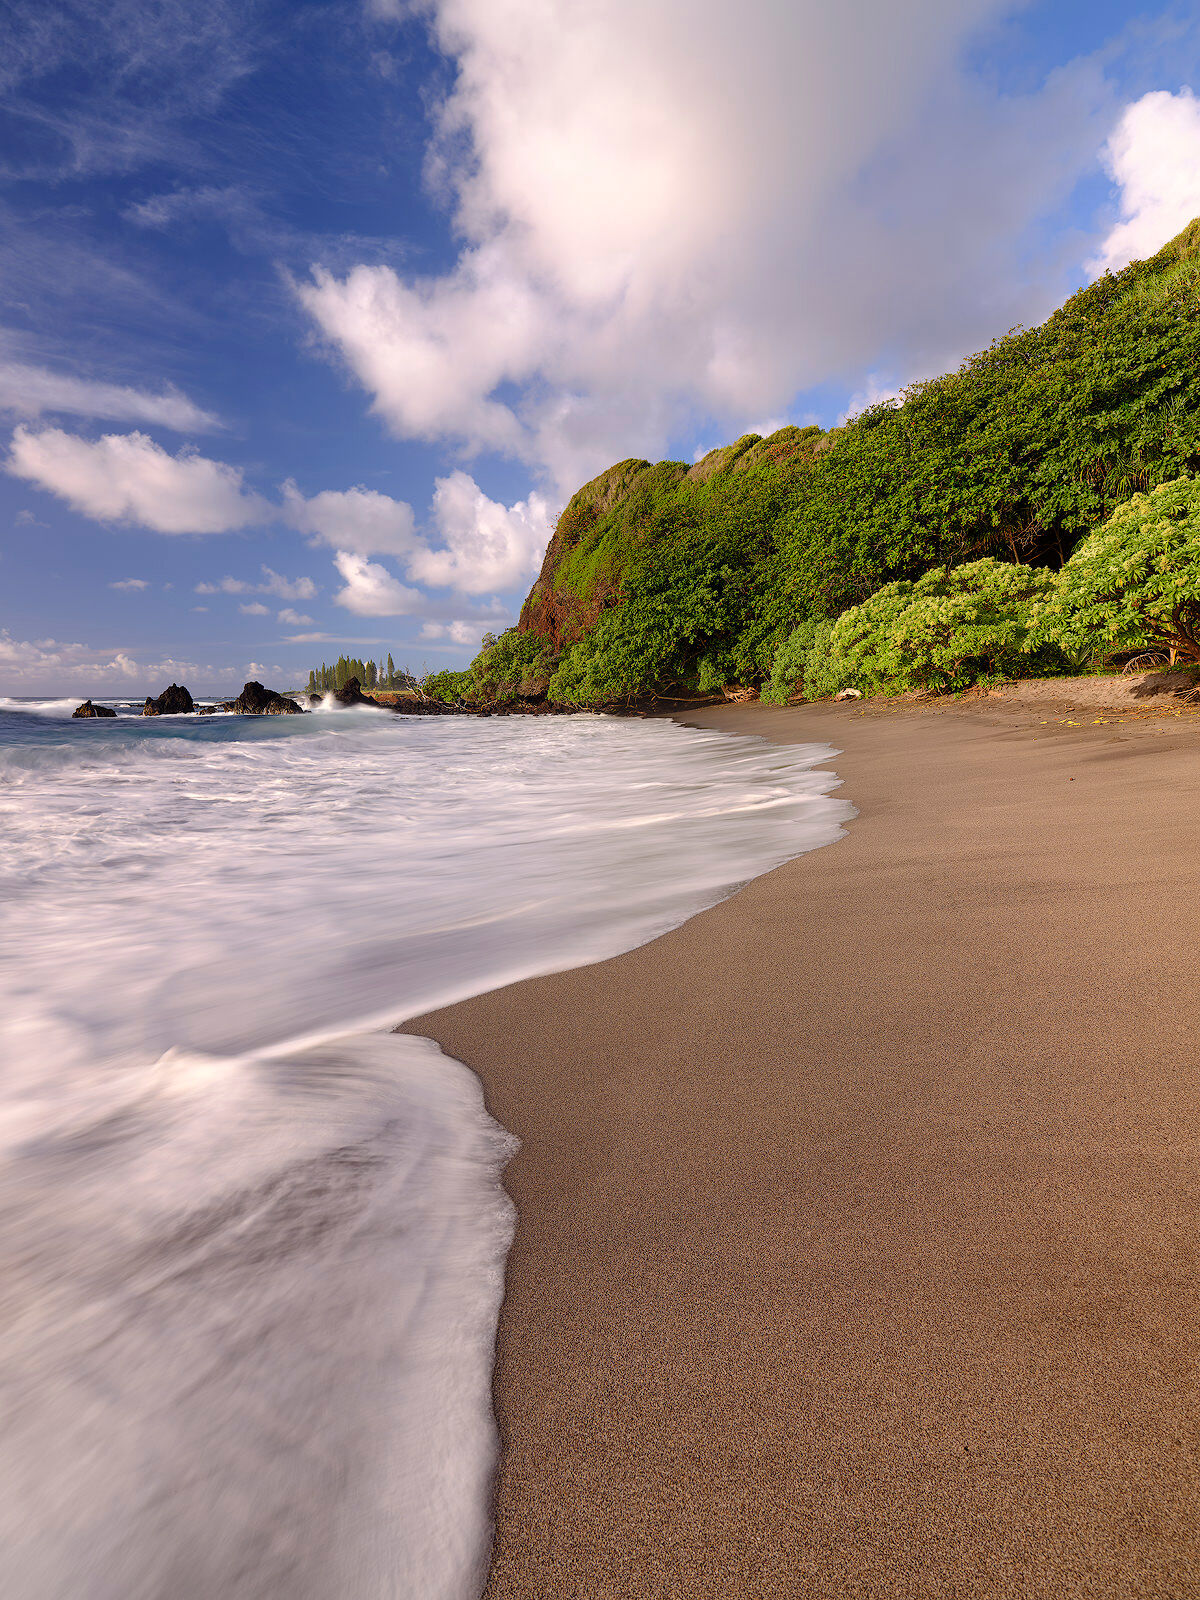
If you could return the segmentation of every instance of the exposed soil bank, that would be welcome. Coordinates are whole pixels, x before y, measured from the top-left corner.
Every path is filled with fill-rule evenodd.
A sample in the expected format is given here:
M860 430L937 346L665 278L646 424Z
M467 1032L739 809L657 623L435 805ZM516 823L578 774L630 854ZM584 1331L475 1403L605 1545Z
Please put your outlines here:
M781 739L830 741L858 816L845 840L798 859L652 945L599 965L513 986L410 1023L481 1073L491 1111L524 1142L507 1178L520 1215L501 1327L495 1394L504 1440L491 1597L714 1596L1180 1596L1200 1589L1200 1286L1200 970L1190 924L1200 893L1200 720L1076 722L1069 712L987 700L933 706L726 707L694 714L694 722Z

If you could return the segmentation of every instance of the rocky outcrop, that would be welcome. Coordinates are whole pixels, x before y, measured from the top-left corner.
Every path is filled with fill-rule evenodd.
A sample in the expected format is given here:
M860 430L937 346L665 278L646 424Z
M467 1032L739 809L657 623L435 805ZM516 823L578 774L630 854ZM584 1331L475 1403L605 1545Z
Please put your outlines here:
M385 700L376 699L363 693L360 680L352 676L339 690L330 691L329 695L314 692L307 697L310 708L316 709L323 705L327 697L346 707L362 706L401 715L434 715L463 714L460 709L432 699L423 699L416 696L390 696Z
M163 715L192 714L195 710L194 700L187 688L173 683L156 698L146 698L142 714L146 716Z
M375 709L391 709L363 693L360 680L352 675L341 688L332 692L333 699L340 704L347 706L365 706Z
M295 701L268 689L256 681L249 681L244 685L241 695L235 700L224 703L221 709L244 715L282 715L307 714Z
M115 718L117 714L114 709L101 705L95 705L89 698L78 706L72 714L72 718Z
M733 444L713 450L690 467L681 462L652 463L635 457L615 464L576 492L562 513L546 551L540 572L521 610L517 631L544 637L555 656L590 630L607 608L623 604L622 578L629 562L641 557L654 503L674 494L702 517L709 480L767 471L779 473L792 461L797 470L825 448L832 436L813 426L802 428L789 425L764 438L755 433L744 435ZM688 498L693 487L698 497Z

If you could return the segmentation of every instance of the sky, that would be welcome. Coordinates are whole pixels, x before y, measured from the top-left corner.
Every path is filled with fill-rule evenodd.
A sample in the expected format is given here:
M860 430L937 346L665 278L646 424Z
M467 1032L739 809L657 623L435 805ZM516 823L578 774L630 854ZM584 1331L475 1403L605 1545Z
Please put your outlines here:
M106 0L9 0L0 34L0 694L155 694L172 678L200 693L236 689L247 678L296 687L322 659L387 656L416 672L466 664L483 634L514 622L562 505L585 480L624 457L691 459L746 432L814 422L824 427L957 362L1017 324L1034 325L1086 281L1155 251L1200 209L1200 15L1195 5L955 0L724 0Z

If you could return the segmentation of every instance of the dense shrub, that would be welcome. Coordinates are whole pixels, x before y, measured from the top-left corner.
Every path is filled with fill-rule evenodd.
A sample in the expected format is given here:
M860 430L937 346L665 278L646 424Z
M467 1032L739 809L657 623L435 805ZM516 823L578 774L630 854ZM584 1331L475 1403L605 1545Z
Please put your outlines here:
M884 586L865 602L844 612L831 627L825 659L813 659L805 676L806 693L814 697L854 686L866 693L897 693L907 690L944 691L960 689L982 679L1028 672L1034 602L1054 587L1054 576L1046 570L986 558L958 567L931 571L915 583L900 581Z
M1078 658L1134 651L1150 646L1170 650L1187 663L1200 665L1200 479L1181 478L1134 497L1118 508L1098 530L1083 540L1063 569L1054 590L1037 608L1036 637Z
M798 624L777 647L772 661L770 678L763 686L760 699L767 704L784 704L800 689L810 698L816 697L810 692L810 671L827 656L829 635L832 624L828 619L808 619Z
M1200 624L1167 581L1135 603L1099 587L1047 610L1035 641L1028 632L1030 602L1045 598L1051 571L1070 565L1062 596L1085 578L1071 551L1126 500L1200 467L1200 219L1156 255L1082 289L1038 328L1016 330L941 378L920 384L831 432L786 427L765 440L751 434L695 463L622 461L578 492L560 519L554 552L527 605L520 639L539 639L541 646L491 646L472 666L475 693L484 700L540 692L573 705L602 704L682 688L710 691L732 684L764 685L767 700L785 700L800 682L810 698L853 684L863 689L957 688L980 676L1067 669L1095 650L1132 640L1169 642L1191 660L1188 630ZM812 619L840 616L825 645Z
M485 647L472 663L471 672L474 682L474 698L486 701L503 702L518 698L532 699L544 695L550 680L552 668L551 655L547 641L535 634L519 632L511 627Z
M421 687L426 694L447 704L459 704L471 698L474 686L473 673L469 670L459 672L443 670L437 673L427 675L422 681Z

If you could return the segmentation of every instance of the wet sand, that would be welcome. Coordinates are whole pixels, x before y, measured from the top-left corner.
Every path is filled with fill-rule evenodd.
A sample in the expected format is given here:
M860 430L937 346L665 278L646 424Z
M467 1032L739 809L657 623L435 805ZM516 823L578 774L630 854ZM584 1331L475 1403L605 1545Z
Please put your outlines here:
M652 1597L1186 1596L1200 1594L1200 964L1193 924L1200 899L1200 725L1194 719L1072 725L1068 710L1007 704L954 710L724 707L691 720L773 739L835 743L845 794L860 810L844 839L781 868L654 944L598 965L516 985L411 1022L481 1074L491 1111L524 1142L506 1180L520 1212L501 1324L495 1394L503 1445L490 1597Z

